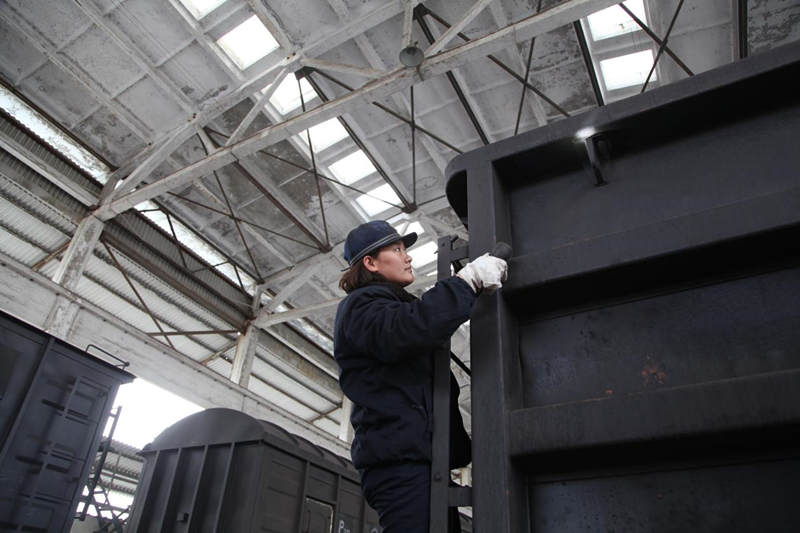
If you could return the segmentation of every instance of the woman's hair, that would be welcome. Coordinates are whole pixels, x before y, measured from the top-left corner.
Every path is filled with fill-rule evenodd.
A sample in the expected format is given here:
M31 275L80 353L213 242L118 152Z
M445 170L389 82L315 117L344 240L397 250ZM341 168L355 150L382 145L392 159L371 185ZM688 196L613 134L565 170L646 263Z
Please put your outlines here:
M364 265L362 259L346 271L341 277L339 282L339 286L344 292L348 294L357 289L375 281L387 281L384 276L376 272L369 271ZM378 254L367 254L373 258Z

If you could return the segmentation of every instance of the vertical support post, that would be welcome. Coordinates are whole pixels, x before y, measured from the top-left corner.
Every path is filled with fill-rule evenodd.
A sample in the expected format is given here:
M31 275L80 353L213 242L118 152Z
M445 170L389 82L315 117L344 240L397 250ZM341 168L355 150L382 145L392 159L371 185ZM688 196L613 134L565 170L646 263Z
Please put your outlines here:
M231 380L246 388L248 385L252 369L256 346L258 342L259 329L252 324L248 324L245 334L239 337L236 349L230 377Z
M76 288L91 257L104 227L104 222L90 214L80 222L74 234L54 276L52 280L71 292ZM48 332L60 338L66 338L79 310L79 306L62 295L58 295L45 321L43 329Z
M500 291L492 295L483 295L476 301L471 318L471 329L482 333L471 337L473 471L473 527L476 532L510 533L530 530L525 476L515 468L510 459L507 420L507 412L522 405L521 375L517 344L517 324ZM490 160L482 166L468 170L468 210L470 233L470 256L474 258L491 249L500 240L513 245L505 191Z
M342 398L342 416L340 424L339 439L348 443L353 439L353 429L350 420L353 405L350 399L343 395Z
M53 278L54 282L70 290L74 289L81 277L98 241L104 226L104 222L90 214L80 222L59 266Z
M449 512L448 493L450 478L449 472L450 424L449 364L450 358L450 340L435 352L433 364L433 419L432 452L430 494L430 511L429 532L448 532L448 516ZM437 265L438 279L444 279L450 276L451 237L445 236L438 239L438 260Z

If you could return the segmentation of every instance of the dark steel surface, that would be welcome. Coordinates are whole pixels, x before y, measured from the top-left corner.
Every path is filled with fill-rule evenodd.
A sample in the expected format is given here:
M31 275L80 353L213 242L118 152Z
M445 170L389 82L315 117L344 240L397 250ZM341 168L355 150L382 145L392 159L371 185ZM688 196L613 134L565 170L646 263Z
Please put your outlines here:
M479 298L472 315L473 512L475 532L629 531L634 532L797 531L800 525L790 496L800 492L800 211L800 151L796 150L800 121L800 45L794 44L630 98L457 157L448 167L448 198L470 229L470 250L473 258L502 240L514 246L507 283L496 296ZM588 125L598 129L605 144L595 161L608 185L598 188L586 175L587 156L575 133ZM759 93L771 94L769 99L752 100Z
M145 465L133 507L130 525L132 531L306 532L319 533L342 530L354 533L379 532L377 514L366 505L360 491L360 476L350 462L287 432L275 425L229 409L208 409L185 418L168 428L144 448Z
M0 438L0 530L65 532L70 530L80 494L88 477L113 400L119 385L133 380L132 375L92 356L2 312L0 316Z

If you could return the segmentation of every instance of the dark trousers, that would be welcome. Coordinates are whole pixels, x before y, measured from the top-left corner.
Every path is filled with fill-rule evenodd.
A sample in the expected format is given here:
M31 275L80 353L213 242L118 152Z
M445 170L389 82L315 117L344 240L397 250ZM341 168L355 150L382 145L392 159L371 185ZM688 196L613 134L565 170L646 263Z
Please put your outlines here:
M429 533L430 479L430 463L407 463L366 469L361 472L363 494L370 506L378 512L383 533ZM449 528L448 533L461 533L457 508L451 508L448 516Z

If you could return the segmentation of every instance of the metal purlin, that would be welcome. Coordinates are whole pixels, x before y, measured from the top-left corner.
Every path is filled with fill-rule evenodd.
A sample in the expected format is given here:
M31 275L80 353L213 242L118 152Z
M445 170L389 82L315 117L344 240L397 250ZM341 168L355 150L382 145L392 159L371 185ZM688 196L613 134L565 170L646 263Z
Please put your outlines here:
M631 11L623 2L617 5L624 10L630 18L649 36L660 46L664 46L664 52L668 54L676 63L679 67L685 71L687 75L692 76L693 72L689 68L666 44L665 42L660 39L654 31L650 28Z
M683 5L684 0L680 0L677 6L662 43L660 45L652 66L642 87L640 93L645 91L653 73L654 72L659 60L663 53L674 25Z
M317 169L315 155L310 134L310 127L306 131L307 142L309 149L316 186L318 198L326 241L327 248L331 248L323 200L322 201L322 196L320 180ZM306 107L301 84L300 78L296 77L297 84L300 97L302 111L306 113Z
M153 321L160 332L165 333L161 325L147 305L129 277L119 262L107 243L103 239L102 243L115 265L122 275L136 296L142 306ZM167 335L165 339L172 349L176 349Z

